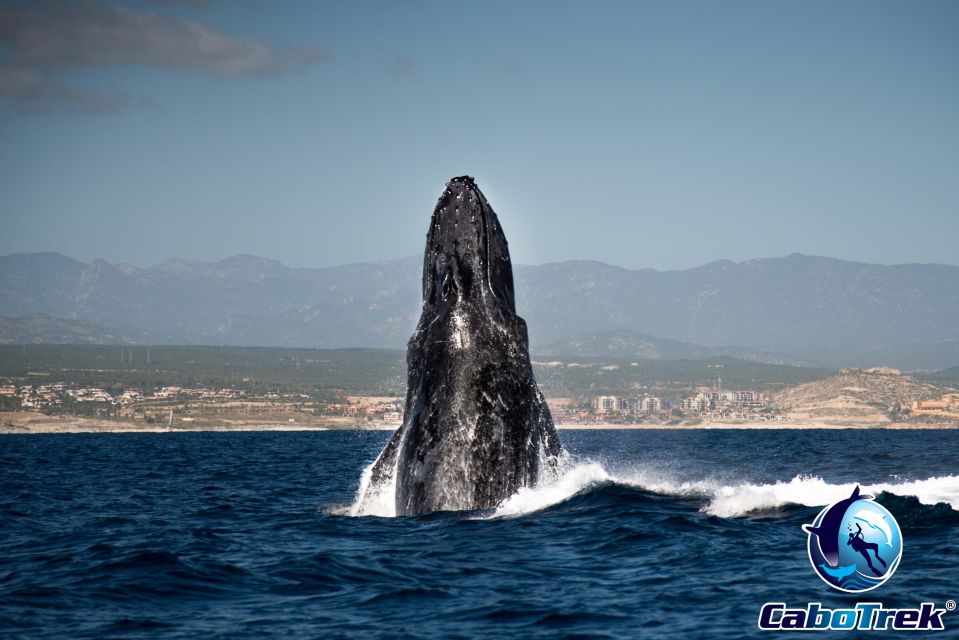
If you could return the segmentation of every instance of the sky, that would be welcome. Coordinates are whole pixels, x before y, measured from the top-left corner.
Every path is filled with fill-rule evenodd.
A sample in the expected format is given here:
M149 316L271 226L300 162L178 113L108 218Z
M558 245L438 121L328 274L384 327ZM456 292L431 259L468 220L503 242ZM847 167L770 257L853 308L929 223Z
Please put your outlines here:
M515 262L533 264L576 259L599 260L628 268L683 269L719 259L743 260L801 253L888 264L916 262L959 264L959 2L401 2L146 0L122 3L50 1L0 3L0 254L55 251L86 261L97 258L147 267L173 257L210 261L244 253L277 259L293 267L315 267L398 258L422 253L430 215L447 179L465 174L474 176L500 217Z

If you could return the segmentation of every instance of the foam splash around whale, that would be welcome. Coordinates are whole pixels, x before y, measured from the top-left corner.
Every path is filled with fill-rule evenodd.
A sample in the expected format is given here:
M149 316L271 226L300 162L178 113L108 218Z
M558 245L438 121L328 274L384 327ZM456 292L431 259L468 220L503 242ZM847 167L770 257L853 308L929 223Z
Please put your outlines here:
M374 516L391 518L396 516L395 494L396 486L395 472L391 474L388 481L373 488L371 488L375 461L365 468L361 476L356 498L351 505L331 508L330 513L337 515L345 515L354 517L365 516Z
M787 480L764 483L747 481L736 483L707 478L700 480L677 480L668 473L647 466L621 471L609 471L601 461L586 460L568 460L553 478L534 487L521 489L484 517L497 518L522 516L544 510L604 484L617 484L668 497L701 501L700 511L708 515L726 518L742 517L753 513L768 512L787 505L814 507L823 506L848 496L857 483L831 483L818 476L799 475ZM861 484L862 490L874 495L885 492L901 496L914 496L923 505L946 503L954 510L959 510L959 475L942 475L925 479ZM372 465L363 472L356 500L350 505L332 509L338 515L395 517L395 504L390 485L371 495L366 492Z

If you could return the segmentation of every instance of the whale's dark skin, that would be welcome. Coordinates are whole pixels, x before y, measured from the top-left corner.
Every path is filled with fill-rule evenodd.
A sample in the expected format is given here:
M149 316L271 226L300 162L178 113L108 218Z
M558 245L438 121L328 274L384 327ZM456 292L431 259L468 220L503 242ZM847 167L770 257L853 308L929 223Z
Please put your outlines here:
M802 526L803 530L817 537L820 549L829 566L834 567L838 564L839 556L839 532L844 515L851 504L859 500L867 500L873 497L860 493L860 488L857 484L850 497L836 503L827 511L818 527L808 524Z
M374 491L395 477L396 515L409 515L441 510L491 509L521 488L533 486L547 467L555 465L562 450L547 406L535 382L529 358L527 328L523 319L516 315L512 271L507 242L495 213L470 176L451 179L436 205L427 237L423 271L423 312L407 348L408 386L403 423L375 462L368 491Z

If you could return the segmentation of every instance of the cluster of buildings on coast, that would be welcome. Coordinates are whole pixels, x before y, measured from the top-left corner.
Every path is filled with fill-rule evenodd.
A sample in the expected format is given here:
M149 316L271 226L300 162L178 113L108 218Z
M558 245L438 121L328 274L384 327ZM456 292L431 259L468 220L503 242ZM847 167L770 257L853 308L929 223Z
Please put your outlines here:
M210 400L226 400L238 398L241 393L231 389L193 389L181 387L163 387L146 397L141 388L127 387L117 391L112 391L99 387L87 387L60 382L40 385L23 385L19 386L8 384L0 386L0 397L13 398L19 400L19 408L29 410L40 410L60 408L69 403L99 403L104 406L119 407L131 406L146 400L162 400L192 398Z
M170 386L148 389L117 386L88 386L72 383L23 384L23 380L0 380L0 410L23 411L139 419L150 421L165 419L166 412L174 410L188 420L187 414L259 414L278 411L350 418L360 421L396 424L403 419L403 403L401 398L355 396L313 397L304 393L272 391L258 392L243 389ZM556 398L549 402L556 423L578 424L649 422L663 424L691 424L696 420L787 421L789 416L779 412L758 389L724 390L720 379L711 387L699 387L681 397L648 394L633 396L597 395L582 403L571 398ZM935 400L913 400L903 411L910 416L952 419L959 418L959 393L949 393Z
M593 397L591 404L594 413L598 415L622 414L647 415L660 412L669 412L672 408L672 402L666 398L654 396L646 396L633 398L609 395L601 395Z
M27 409L42 409L46 407L56 407L63 404L63 394L67 385L59 383L40 385L36 387L30 385L18 386L7 384L0 386L0 398L16 400L20 408ZM89 391L103 391L98 389Z
M750 420L765 420L774 419L785 420L786 416L776 415L770 409L767 402L760 391L752 389L740 390L723 390L721 378L717 380L713 387L697 387L694 394L675 400L664 397L647 395L636 397L626 397L610 395L600 395L592 397L591 406L594 414L605 418L630 416L667 418L674 417L724 418Z
M60 382L39 385L14 383L0 381L0 409L123 417L147 417L152 409L184 408L188 405L199 410L217 413L240 413L276 409L307 412L323 416L342 416L382 422L398 422L402 417L402 403L391 399L350 398L340 401L321 402L304 393L269 391L261 393L231 388L219 388L168 386L146 391L137 387L96 387Z
M932 416L959 417L959 394L947 394L936 400L931 400L921 401L913 400L910 404L910 414L920 416Z
M364 402L359 399L353 401L336 403L328 403L322 407L326 415L333 415L360 418L372 421L379 421L391 423L401 421L403 416L403 405L400 401L376 399Z

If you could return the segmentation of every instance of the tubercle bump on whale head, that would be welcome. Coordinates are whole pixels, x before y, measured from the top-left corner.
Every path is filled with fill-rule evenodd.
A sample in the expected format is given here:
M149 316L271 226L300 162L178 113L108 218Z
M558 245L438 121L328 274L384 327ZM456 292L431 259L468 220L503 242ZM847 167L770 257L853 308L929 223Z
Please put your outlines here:
M461 184L475 187L475 180L472 176L465 175L452 178L446 183L447 188L452 184Z

